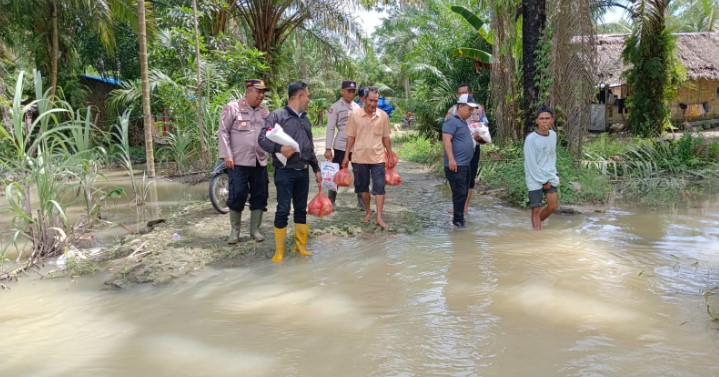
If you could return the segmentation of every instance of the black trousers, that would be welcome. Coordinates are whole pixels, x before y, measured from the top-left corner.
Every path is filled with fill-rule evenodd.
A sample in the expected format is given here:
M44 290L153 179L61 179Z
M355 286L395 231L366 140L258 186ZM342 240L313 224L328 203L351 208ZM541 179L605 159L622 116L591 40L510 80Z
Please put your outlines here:
M444 168L446 177L450 185L452 194L453 210L453 224L457 226L465 226L464 212L464 208L467 197L468 188L470 180L470 166L457 166L457 172L451 171L446 165Z
M309 169L275 168L274 178L277 194L277 210L275 215L274 226L280 229L287 227L289 215L291 207L293 208L295 224L306 224L307 206L309 190Z
M268 202L268 185L269 181L266 167L260 166L258 162L255 167L236 166L232 169L228 169L229 183L229 192L227 201L227 205L231 210L241 212L244 208L249 195L250 200L250 210L260 209L265 210Z

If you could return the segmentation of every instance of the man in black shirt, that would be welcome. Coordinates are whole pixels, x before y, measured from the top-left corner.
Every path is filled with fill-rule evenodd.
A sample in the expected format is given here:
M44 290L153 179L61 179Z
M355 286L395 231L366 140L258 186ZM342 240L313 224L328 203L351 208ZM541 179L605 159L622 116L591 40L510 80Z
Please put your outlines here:
M310 102L310 93L305 82L296 82L289 85L288 90L288 106L273 111L267 119L258 139L260 146L266 151L271 153L274 169L274 180L277 192L277 209L274 222L275 232L275 254L272 258L273 262L281 262L284 258L286 231L291 205L294 209L295 239L294 251L306 256L312 255L306 248L309 227L306 220L308 195L309 191L309 166L313 170L318 186L322 184L322 177L314 148L310 122L305 112ZM290 146L284 146L274 142L266 137L267 132L273 128L277 124L283 127L284 132L298 143L299 151ZM280 153L288 159L285 165L276 157L275 153Z

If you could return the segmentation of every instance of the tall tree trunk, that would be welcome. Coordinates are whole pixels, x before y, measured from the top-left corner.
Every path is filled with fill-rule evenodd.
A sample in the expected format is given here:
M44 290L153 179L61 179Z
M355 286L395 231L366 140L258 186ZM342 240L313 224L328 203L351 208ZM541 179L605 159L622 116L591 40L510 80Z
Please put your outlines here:
M202 69L200 49L197 13L197 0L192 0L193 18L195 38L195 47L197 67L197 102L198 124L200 137L201 157L203 163L209 164L211 158L206 143L204 128L203 113L203 92Z
M492 9L492 27L495 37L493 48L493 55L496 60L492 66L490 93L494 110L498 140L503 142L520 139L522 131L519 121L519 108L517 103L519 92L515 58L512 53L512 48L517 38L516 25L516 19L514 13L518 5L518 0L496 1Z
M57 1L52 1L51 6L51 49L50 53L51 69L50 78L51 82L50 87L50 100L54 99L56 93L58 77L59 51L59 39L58 12Z
M142 105L144 125L144 131L147 167L147 174L150 179L155 177L154 155L153 134L152 130L153 126L150 102L150 93L148 68L147 45L147 38L145 14L145 0L137 0L138 32L139 54L141 76L142 90Z
M523 18L522 33L523 49L523 89L524 97L523 101L524 119L524 132L525 136L529 134L534 126L535 115L534 111L538 104L539 94L539 86L535 78L537 74L537 67L536 63L537 53L546 22L546 0L522 0Z
M596 89L594 84L599 81L588 67L595 67L596 53L594 38L594 28L592 20L591 0L550 0L550 10L549 21L552 26L552 47L550 51L549 72L552 78L552 84L549 91L549 101L555 110L555 118L563 125L569 150L576 157L582 157L582 143L588 126L591 121L591 102Z

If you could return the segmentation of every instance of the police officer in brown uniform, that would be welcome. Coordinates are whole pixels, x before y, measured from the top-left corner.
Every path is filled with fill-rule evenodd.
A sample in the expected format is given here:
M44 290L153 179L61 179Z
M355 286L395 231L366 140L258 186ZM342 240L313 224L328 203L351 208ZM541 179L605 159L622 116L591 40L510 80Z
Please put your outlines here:
M230 210L231 231L227 243L234 244L238 242L241 224L241 217L246 201L249 195L251 216L250 221L250 237L258 242L264 241L264 237L259 231L263 213L267 206L268 196L268 188L267 159L266 152L258 145L258 136L269 114L269 110L261 105L264 98L265 86L263 80L251 79L246 82L246 92L243 98L230 102L224 109L221 116L218 133L219 145L219 157L224 160L228 169L229 181L229 192L227 204Z
M347 136L345 132L345 127L350 114L355 110L360 109L359 105L353 101L356 90L356 82L347 80L342 82L341 89L341 98L337 101L329 108L326 134L324 158L340 165L346 153L351 155L351 151L346 151ZM329 190L328 196L334 207L337 191ZM361 194L357 194L358 202L358 206L362 206ZM335 128L337 131L335 135Z

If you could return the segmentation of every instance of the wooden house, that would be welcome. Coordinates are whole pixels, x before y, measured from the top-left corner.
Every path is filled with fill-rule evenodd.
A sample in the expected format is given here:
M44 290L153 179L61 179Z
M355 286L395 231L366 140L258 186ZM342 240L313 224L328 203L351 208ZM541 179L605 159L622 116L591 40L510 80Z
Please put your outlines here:
M686 72L686 80L678 90L676 98L670 103L671 122L682 129L687 122L691 125L719 126L719 33L704 32L702 33L677 33L675 52ZM624 35L597 35L596 40L598 70L596 74L598 92L596 102L592 107L592 123L590 130L602 131L615 124L625 124L628 113L625 106L627 97L631 95L631 89L626 84L622 75L628 68L621 60L625 42L629 35Z

